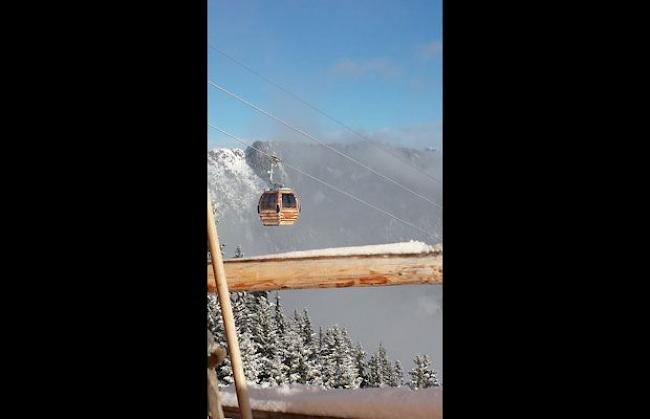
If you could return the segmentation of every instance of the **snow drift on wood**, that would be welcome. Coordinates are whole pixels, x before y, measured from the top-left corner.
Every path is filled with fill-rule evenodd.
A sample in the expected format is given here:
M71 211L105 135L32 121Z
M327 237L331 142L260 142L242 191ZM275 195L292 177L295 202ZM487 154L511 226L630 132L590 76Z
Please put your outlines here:
M321 388L296 384L277 387L264 387L249 383L249 396L252 409L256 410L361 419L393 419L398 418L421 419L438 419L442 417L441 387L430 388L413 391L405 387L395 388L372 388L349 390L337 389L325 390ZM238 407L234 386L222 387L223 406Z
M243 258L237 259L238 261L249 260L272 259L286 259L316 257L356 256L387 255L421 254L424 253L439 253L443 250L441 245L432 246L422 242L416 241L408 241L410 242L393 243L389 244L348 247L342 247L291 252L257 256L249 258Z

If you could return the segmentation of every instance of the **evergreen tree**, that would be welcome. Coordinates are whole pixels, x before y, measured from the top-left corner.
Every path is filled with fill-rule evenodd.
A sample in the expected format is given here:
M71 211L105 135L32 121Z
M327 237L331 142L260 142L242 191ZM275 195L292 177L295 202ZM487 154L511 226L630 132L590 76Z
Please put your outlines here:
M256 317L257 303L257 299L260 293L239 292L231 294L231 301L239 345L244 374L249 381L258 382L258 376L261 372L262 367L259 347L259 343L255 337L258 326L258 322Z
M315 343L314 356L314 362L317 368L320 379L321 384L325 387L324 380L325 380L324 375L324 366L325 364L323 356L323 333L322 326L319 326L318 338Z
M255 352L250 351L246 354L255 360L246 364L257 369L256 373L257 377L256 382L261 383L280 384L286 382L287 367L283 364L285 353L285 344L279 337L275 323L275 312L268 299L268 292L239 293L237 302L232 309L237 311L236 322L244 333L248 333ZM244 363L244 355L242 349L242 362Z
M272 367L270 372L273 377L273 383L280 384L288 382L289 362L288 356L287 321L285 317L283 308L281 304L279 295L276 291L275 298L275 302L273 308L273 331L272 335L275 347L275 356L272 361Z
M362 347L360 343L357 343L353 353L356 369L358 375L360 379L359 382L359 387L368 387L368 375L366 358L366 354Z
M315 384L320 383L320 369L318 365L316 353L313 343L313 333L311 327L311 323L307 314L306 309L301 317L294 309L293 317L293 321L286 330L286 345L287 349L286 360L286 364L288 368L288 383Z
M247 381L277 385L288 383L296 383L322 386L328 388L344 388L349 389L361 387L401 386L404 382L401 364L397 361L390 363L382 343L368 361L360 342L354 347L346 330L335 325L326 329L319 327L317 338L306 308L300 314L296 309L290 320L285 317L279 294L275 294L275 302L271 304L268 292L242 292L230 294L244 371ZM432 369L428 356L418 356L415 361L416 367L408 373L411 378L409 385L413 388L425 388L439 385L436 374ZM218 299L211 293L207 298L208 314L208 327L218 344L227 349L224 329ZM226 357L225 361L217 370L219 381L228 384L234 383L230 358Z
M268 300L268 293L262 292L256 296L256 305L254 309L255 317L253 339L257 344L257 348L259 357L260 369L257 380L261 383L270 382L270 379L273 374L273 364L278 354L278 346L274 329L272 311L271 306Z
M301 326L300 317L294 311L294 321L288 329L286 336L287 351L286 354L286 363L288 370L287 379L289 383L295 383L306 384L309 380L308 374L310 369L307 363L309 353L309 349L304 345L304 341L301 332Z
M379 387L381 382L382 375L380 365L376 354L372 354L368 362L367 383L367 387Z
M354 349L345 329L334 326L327 329L323 335L320 354L320 368L321 380L324 386L328 388L358 388L362 380L359 376L356 362Z
M284 340L285 335L286 331L286 320L283 312L283 308L281 304L279 295L276 291L275 298L274 315L275 323L275 327L277 331L279 337L281 341Z
M247 381L254 382L258 382L258 376L260 373L260 357L258 353L257 346L253 340L251 335L248 331L243 333L238 333L238 341L244 374Z
M336 361L337 341L336 335L338 334L338 326L329 327L324 333L321 332L321 348L320 352L321 366L321 373L323 385L327 388L334 388L338 385L337 378L337 366Z
M381 384L388 384L392 381L393 369L389 360L388 359L386 351L384 347L380 343L379 347L378 352L381 368L382 373L383 373L382 377Z
M394 361L393 373L389 384L392 387L399 387L403 385L403 372L401 364L399 360Z
M431 386L433 387L437 387L440 386L440 382L438 381L437 372L434 370L432 370L431 382Z
M338 329L337 338L337 344L336 359L337 371L336 388L346 388L344 389L358 388L362 380L359 378L354 355L354 349L350 340L346 328L341 329Z
M421 356L417 354L414 361L415 367L409 372L410 378L409 386L414 390L432 387L439 386L436 373L431 367L431 361L427 355Z
M236 326L238 326L241 333L246 332L253 336L258 323L257 312L260 298L266 298L266 292L239 292L231 294L231 302Z
M269 368L268 367L269 380L268 382L272 385L281 385L287 383L286 372L287 369L285 365L279 355L271 360Z
M321 375L320 357L314 336L313 328L306 307L303 311L301 326L301 333L303 341L304 353L308 370L306 378L306 383L314 385L318 385L322 384Z
M301 355L302 345L302 337L300 332L301 328L301 319L298 315L296 310L293 311L293 322L287 325L285 332L285 346L286 350L285 355L285 364L287 367L287 381L290 383L304 383L301 376L306 375L304 369L304 360Z
M307 345L313 346L314 342L313 337L314 333L308 313L307 308L303 309L302 326L301 332L305 343Z
M303 318L298 314L297 310L294 309L293 314L293 324L291 325L294 331L298 334L302 336L303 320Z
M377 352L372 355L368 363L368 387L382 387L390 384L393 379L393 369L387 357L387 354L382 344L380 342Z
M323 333L322 328L323 327L319 326L319 330L318 345L318 352L320 356L320 354L323 348Z

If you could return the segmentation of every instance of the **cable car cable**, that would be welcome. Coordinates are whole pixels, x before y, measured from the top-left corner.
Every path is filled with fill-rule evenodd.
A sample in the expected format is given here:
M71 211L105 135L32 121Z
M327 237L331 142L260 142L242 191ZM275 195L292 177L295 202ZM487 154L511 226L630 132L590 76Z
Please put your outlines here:
M436 232L434 236L429 232L380 208L337 187L304 171L285 162L283 162L285 166L290 168L338 192L347 196L396 220L436 240L440 239L439 236ZM271 155L249 144L235 136L215 126L208 123L209 127L222 133L240 143L256 151L269 157L271 157Z
M442 183L440 179L435 178L416 166L406 161L394 153L386 149L381 147L365 136L331 115L319 108L313 105L282 86L251 68L223 51L211 45L208 45L209 48L220 54L248 71L264 81L272 85L278 89L292 97L296 100L337 124L376 148L383 151L398 160L414 169L435 182Z
M226 89L212 81L208 79L208 84L221 91L263 114L281 123L287 127L295 131L341 156L349 160L370 171L376 175L393 183L402 189L420 198L441 209L442 209L442 206L420 194L412 190L393 179L380 173L354 158L324 143L308 133L298 128L294 127L285 121L274 115L260 108Z

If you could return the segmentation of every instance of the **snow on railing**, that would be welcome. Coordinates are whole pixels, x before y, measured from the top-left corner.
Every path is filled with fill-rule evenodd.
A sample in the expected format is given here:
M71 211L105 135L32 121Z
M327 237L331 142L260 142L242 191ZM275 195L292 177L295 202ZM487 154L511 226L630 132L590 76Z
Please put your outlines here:
M391 255L423 254L438 253L442 253L442 245L437 245L433 246L419 241L404 242L375 245L330 248L309 250L263 255L237 259L240 261L251 260L276 259L289 259L327 257L356 256Z
M332 389L326 390L321 387L295 384L272 387L266 387L249 383L249 395L252 409L267 412L276 412L360 419L393 419L397 418L422 419L440 419L442 415L442 387L435 387L424 389L412 390L407 387L366 388L362 389ZM221 389L223 406L236 407L238 403L233 385Z

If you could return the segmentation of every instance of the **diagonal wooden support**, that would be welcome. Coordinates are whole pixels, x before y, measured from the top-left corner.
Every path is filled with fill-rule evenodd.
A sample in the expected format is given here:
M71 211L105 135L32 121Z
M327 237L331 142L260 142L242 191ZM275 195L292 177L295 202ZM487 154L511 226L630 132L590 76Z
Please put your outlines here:
M230 298L229 291L221 253L210 195L208 191L208 242L212 260L214 287L216 289L224 324L225 333L227 341L233 373L238 401L240 414L242 419L253 419L245 377L242 364Z

